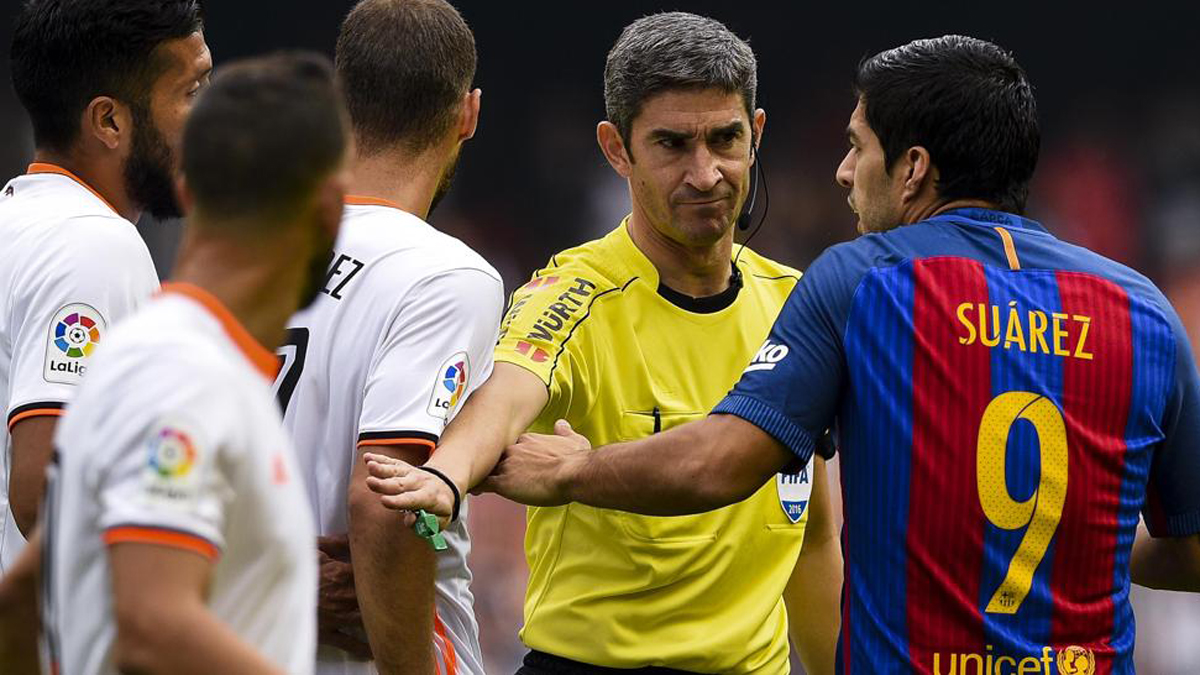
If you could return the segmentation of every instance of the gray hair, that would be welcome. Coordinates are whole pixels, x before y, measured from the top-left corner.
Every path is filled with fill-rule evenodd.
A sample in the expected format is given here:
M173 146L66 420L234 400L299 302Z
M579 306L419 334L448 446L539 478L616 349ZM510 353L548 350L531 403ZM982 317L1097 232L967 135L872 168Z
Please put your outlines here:
M718 21L686 12L665 12L637 19L624 29L607 57L604 76L607 119L616 126L623 139L628 143L633 120L647 99L665 90L714 88L742 94L748 116L753 117L757 84L757 61L749 45Z

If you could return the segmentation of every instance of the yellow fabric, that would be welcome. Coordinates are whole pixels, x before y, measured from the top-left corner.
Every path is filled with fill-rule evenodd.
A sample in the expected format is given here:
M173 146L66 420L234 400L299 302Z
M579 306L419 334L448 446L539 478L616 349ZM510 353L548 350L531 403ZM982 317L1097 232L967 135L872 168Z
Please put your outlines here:
M788 652L786 617L782 594L800 551L807 514L793 525L784 512L773 480L746 501L711 513L680 517L648 517L578 505L529 509L526 552L531 574L526 596L523 640L530 648L595 665L623 668L662 666L703 673L787 673ZM597 446L646 436L654 432L656 408L662 430L705 416L731 388L760 347L800 273L745 250L738 262L746 283L730 307L705 315L681 309L658 294L659 278L655 268L635 246L623 224L603 238L560 253L527 284L514 293L494 358L529 369L547 384L551 398L532 429L547 432L563 417Z

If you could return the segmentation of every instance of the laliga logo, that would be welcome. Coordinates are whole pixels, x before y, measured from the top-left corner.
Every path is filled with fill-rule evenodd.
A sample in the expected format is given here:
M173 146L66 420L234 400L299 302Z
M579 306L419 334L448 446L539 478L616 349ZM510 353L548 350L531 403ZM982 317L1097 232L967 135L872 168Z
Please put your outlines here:
M465 363L461 361L447 368L442 384L444 388L451 393L446 407L452 410L459 400L466 386L466 372Z
M178 478L187 474L193 466L196 456L196 451L189 437L182 432L169 428L164 428L151 443L149 462L150 468L163 478Z
M55 330L55 346L70 358L77 358L90 355L100 340L100 330L93 319L80 313L73 313L57 323Z
M464 351L455 354L445 361L439 369L427 410L428 415L444 421L448 419L450 414L461 400L465 392L469 376L469 357Z

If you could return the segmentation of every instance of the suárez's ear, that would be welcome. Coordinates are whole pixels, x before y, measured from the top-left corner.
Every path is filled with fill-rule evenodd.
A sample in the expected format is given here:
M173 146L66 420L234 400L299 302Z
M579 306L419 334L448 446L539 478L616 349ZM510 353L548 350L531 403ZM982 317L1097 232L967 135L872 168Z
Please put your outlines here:
M126 139L131 139L133 130L132 114L127 106L108 96L99 96L91 100L81 116L82 139L93 139L111 151L117 150Z
M913 199L922 193L936 177L936 171L933 166L928 150L922 146L912 146L904 155L904 161L906 173L903 195L905 200Z
M610 165L622 178L629 178L631 171L632 160L625 142L616 126L608 121L602 121L597 126L597 142Z

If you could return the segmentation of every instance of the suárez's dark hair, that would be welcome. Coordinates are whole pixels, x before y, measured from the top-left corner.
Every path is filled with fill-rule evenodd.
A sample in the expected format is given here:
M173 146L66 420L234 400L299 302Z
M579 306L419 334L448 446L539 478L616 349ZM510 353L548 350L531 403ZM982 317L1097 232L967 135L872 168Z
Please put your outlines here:
M351 11L342 25L336 47L336 65L361 154L370 154L400 145L413 152L420 152L443 138L455 120L459 105L474 77L477 59L473 34L457 10L444 0L362 0Z
M881 142L889 169L909 147L925 146L939 172L938 195L947 199L975 198L994 202L1007 212L1023 213L1041 145L1035 98L1027 76L1012 55L993 43L970 37L949 35L937 38L919 40L869 57L860 64L853 85L864 106L867 122Z
M312 190L342 163L348 140L348 124L330 61L324 56L306 53L285 53L235 62L218 70L211 85L201 94L189 116L183 136L182 169L198 209L214 219L254 217L269 226L276 216L291 214L306 204Z
M666 90L715 88L727 92L741 92L748 116L752 119L756 101L757 65L755 56L749 45L716 20L684 12L665 12L637 19L625 28L608 54L604 74L604 92L607 117L628 145L633 121L647 100Z
M31 118L37 147L66 152L78 137L80 116L96 96L109 96L135 107L148 105L149 92L166 65L155 58L155 50L165 41L186 37L203 29L201 0L27 0L17 14L10 53L13 84L18 97Z

